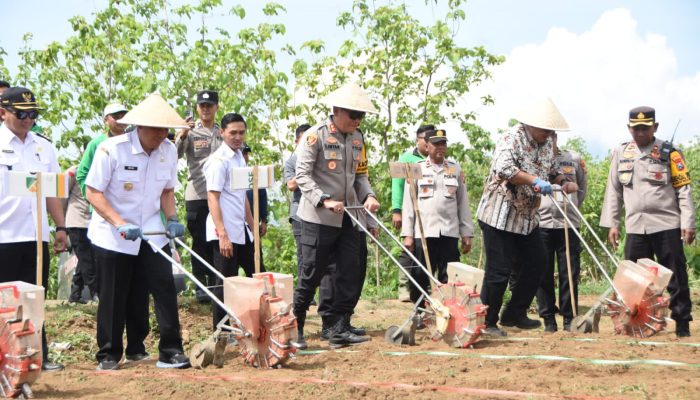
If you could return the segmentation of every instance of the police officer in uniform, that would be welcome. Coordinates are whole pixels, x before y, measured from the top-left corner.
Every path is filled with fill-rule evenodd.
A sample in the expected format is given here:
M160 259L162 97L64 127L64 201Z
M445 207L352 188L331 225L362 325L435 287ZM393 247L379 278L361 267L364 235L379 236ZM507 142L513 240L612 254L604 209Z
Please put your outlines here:
M167 138L168 128L183 128L186 122L157 94L151 94L118 122L137 126L136 130L107 139L99 146L87 177L87 198L95 210L88 229L88 236L93 243L98 266L100 298L97 313L98 370L117 369L123 352L122 337L126 318L131 312L142 313L143 308L148 309L148 293L153 295L160 336L158 368L189 368L189 359L184 355L180 330L176 292L170 262L155 251L144 239L143 232L165 232L171 237L184 236L184 226L177 219L174 190L177 184L177 149ZM136 360L148 357L142 343L148 333L148 328L138 335L137 331L128 339L139 338L139 343L129 345L134 350L140 345L141 354L127 354ZM168 239L164 234L146 238L169 255ZM161 209L166 219L165 225L161 218Z
M56 150L50 142L30 130L39 116L39 109L34 95L30 90L23 87L12 87L5 90L0 97L0 119L4 121L0 129L0 174L4 171L35 171L59 173ZM0 270L0 282L21 281L36 284L37 260L36 231L36 198L10 196L2 192L2 182L0 182L0 259L2 263ZM56 224L56 234L54 242L54 251L58 253L66 250L68 242L62 205L59 198L46 198L42 214L43 261L42 270L43 274L42 283L47 288L50 262L48 244L50 238L47 215L47 210ZM48 358L48 350L45 330L42 329L42 371L55 371L63 369L63 365L50 362Z
M613 151L611 160L600 225L609 228L608 240L616 249L620 238L619 222L623 205L625 210L625 227L627 236L625 243L625 258L634 261L641 258L656 258L659 263L674 272L668 287L671 297L671 316L676 322L676 336L681 337L690 336L689 323L692 319L690 295L683 244L692 244L695 238L695 210L691 193L690 178L688 168L681 152L670 144L654 137L658 127L654 108L642 106L630 110L628 128L633 141L624 143Z
M375 107L360 87L350 82L323 98L322 102L333 107L332 115L323 123L307 130L297 148L296 182L303 193L297 213L302 222L301 242L302 246L302 266L294 301L294 309L299 325L299 340L303 342L303 330L307 311L316 289L334 258L336 266L333 286L335 291L329 316L323 318L324 326L331 326L329 343L331 347L338 347L366 342L370 338L352 332L350 321L358 293L362 288L364 276L360 259L360 232L344 211L344 207L362 205L370 212L376 212L379 206L366 174L356 172L361 162L364 143L362 134L358 128L366 112L377 113Z
M250 228L253 224L251 206L246 197L246 190L231 190L231 169L245 167L246 163L242 151L247 129L246 122L240 114L229 113L223 116L221 123L223 143L211 156L204 166L210 212L206 220L206 238L211 244L213 251L213 264L225 277L238 276L239 265L243 268L247 276L251 277L255 270L254 258L253 235ZM213 329L226 315L222 308L215 305L213 309ZM217 278L213 293L223 301L223 282ZM261 265L261 273L265 269Z
M425 131L425 139L428 144L428 158L418 162L422 172L422 178L417 180L416 189L417 205L420 211L433 273L437 275L438 280L443 283L447 283L447 263L460 260L458 244L461 241L462 253L471 251L473 228L467 192L463 174L458 163L445 158L447 147L447 136L443 129ZM403 198L403 218L401 235L404 239L404 245L410 250L415 252L418 259L426 266L426 257L421 242L421 235L413 204L410 185L405 185L405 192ZM419 268L411 269L412 275L425 291L429 291L430 285L429 277ZM417 302L421 294L416 287L411 286L410 294L412 302Z
M579 239L570 228L568 234L573 290L569 287L565 235L565 220L553 202L552 197L544 196L538 211L540 216L540 231L547 258L544 272L536 295L539 315L544 321L545 332L556 332L558 328L556 322L555 315L558 311L563 317L563 329L569 331L574 314L571 305L571 298L573 294L575 304L578 305L578 282L580 271L580 259L581 247ZM577 152L560 149L557 145L557 136L556 131L552 136L552 141L559 168L559 174L565 176L565 180L577 183L579 191L569 195L569 199L580 209L586 196L587 186L587 175L584 161ZM571 206L566 208L568 219L573 222L574 228L579 228L580 224L578 215ZM555 292L554 271L555 262L557 266L559 289L559 304L557 309ZM560 208L565 209L564 198L559 202ZM560 196L559 192L554 194L555 198Z
M185 192L185 203L188 229L192 237L192 249L211 264L213 263L212 250L208 245L206 239L206 218L209 213L206 182L203 169L204 165L211 153L217 150L222 142L220 127L215 123L219 105L218 92L211 90L203 90L197 93L197 112L199 116L199 120L193 121L191 117L187 119L189 127L178 132L175 142L179 157L186 156L188 169L188 179ZM216 277L199 260L192 257L192 274L201 282L206 285L212 285ZM196 294L197 301L208 302L208 297L197 287Z

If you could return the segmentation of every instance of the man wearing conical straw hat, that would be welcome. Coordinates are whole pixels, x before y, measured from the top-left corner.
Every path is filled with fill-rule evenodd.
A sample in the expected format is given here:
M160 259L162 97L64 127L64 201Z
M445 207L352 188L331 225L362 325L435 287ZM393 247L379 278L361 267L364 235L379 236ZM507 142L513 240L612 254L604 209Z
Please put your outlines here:
M363 285L366 263L360 261L360 232L343 210L345 206L363 205L369 212L375 212L380 208L364 169L357 170L361 162L364 143L363 136L358 127L367 112L377 113L376 109L363 90L356 83L348 83L324 97L321 102L332 107L332 115L324 122L308 129L304 134L297 147L296 181L303 195L296 214L302 222L301 242L302 246L302 265L294 301L294 312L298 319L299 333L298 348L306 347L303 331L307 311L316 289L327 272L329 264L336 263L336 271L334 275L334 297L328 315L322 315L324 327L329 327L329 343L332 348L362 343L368 340L363 329L352 328L350 319Z
M160 334L158 368L188 368L189 362L183 351L175 289L170 262L154 251L143 238L143 231L166 231L170 237L183 236L185 227L177 220L174 192L177 181L177 152L175 146L167 139L168 129L185 128L187 123L157 94L152 94L121 118L118 123L136 125L136 130L106 140L99 146L86 180L88 200L96 210L88 229L88 236L94 245L99 274L100 299L97 316L98 370L118 369L124 348L122 342L125 320L130 312L148 310L148 293L153 294ZM170 255L167 237L160 235L147 239ZM160 214L162 209L168 223L164 227ZM147 327L141 334L141 342L148 334Z
M477 209L477 217L483 233L486 258L484 283L481 293L482 302L488 306L486 335L505 336L505 332L498 328L499 316L504 294L511 275L515 278L511 287L512 297L499 318L502 326L515 326L522 329L534 329L540 326L540 321L527 318L527 311L537 291L546 257L539 230L539 217L538 210L542 195L552 194L552 183L562 185L564 192L571 193L578 191L578 185L559 172L551 137L557 131L569 131L569 126L550 98L532 102L515 116L519 123L499 138L482 197Z

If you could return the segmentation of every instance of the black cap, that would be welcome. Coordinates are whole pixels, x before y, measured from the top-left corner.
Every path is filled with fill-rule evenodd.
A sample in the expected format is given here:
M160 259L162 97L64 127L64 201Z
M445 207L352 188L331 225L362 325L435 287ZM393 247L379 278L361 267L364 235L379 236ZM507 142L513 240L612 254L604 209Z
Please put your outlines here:
M653 126L655 123L655 109L651 107L645 106L642 106L631 109L629 113L629 126L632 127L640 125Z
M242 146L241 151L244 153L248 153L252 152L252 149L244 142Z
M22 87L11 87L4 91L4 92L0 98L0 106L5 107L11 107L18 110L35 110L40 109L37 104L34 94L29 89Z
M425 140L434 143L442 141L447 141L446 131L442 129L438 129L436 130L429 130L425 132Z
M10 88L11 86L9 82L2 80L0 80L0 88Z
M205 103L210 104L218 104L219 102L218 92L217 91L209 90L202 90L197 93L197 104L201 104Z

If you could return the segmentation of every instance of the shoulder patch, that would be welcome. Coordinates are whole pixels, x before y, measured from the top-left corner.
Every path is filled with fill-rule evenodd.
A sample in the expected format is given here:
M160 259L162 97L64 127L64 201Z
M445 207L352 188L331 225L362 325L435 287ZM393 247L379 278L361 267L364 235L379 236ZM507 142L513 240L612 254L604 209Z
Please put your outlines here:
M305 143L306 143L306 145L310 147L315 145L317 143L318 139L318 135L315 133L311 133L307 135Z

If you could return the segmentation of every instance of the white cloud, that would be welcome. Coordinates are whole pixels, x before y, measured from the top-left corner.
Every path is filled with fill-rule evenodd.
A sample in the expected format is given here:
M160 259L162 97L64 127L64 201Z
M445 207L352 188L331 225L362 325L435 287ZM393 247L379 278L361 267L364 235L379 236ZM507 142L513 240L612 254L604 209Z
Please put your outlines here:
M479 111L478 123L493 132L506 126L509 118L531 95L550 95L572 127L571 134L584 137L591 152L597 155L605 155L608 149L629 138L626 127L628 109L640 105L655 106L660 127L658 137L664 139L669 138L678 119L683 119L676 137L676 143L683 143L700 133L700 70L693 76L680 76L677 70L676 56L663 35L655 34L642 35L633 16L627 9L615 9L604 13L589 30L581 34L572 33L563 28L551 28L544 42L526 44L513 49L503 64L494 70L493 80L480 86L473 94L478 96L488 93L496 97L496 106L479 106L472 96L464 101Z

